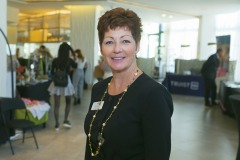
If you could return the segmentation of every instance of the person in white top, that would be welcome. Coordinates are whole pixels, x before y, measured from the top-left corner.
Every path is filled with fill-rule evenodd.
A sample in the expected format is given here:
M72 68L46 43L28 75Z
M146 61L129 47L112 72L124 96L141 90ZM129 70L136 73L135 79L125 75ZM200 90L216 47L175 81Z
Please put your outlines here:
M73 74L73 85L75 89L74 100L74 105L80 104L81 102L81 98L83 93L84 81L84 69L87 64L86 57L85 59L80 49L76 49L75 52L77 67L74 71Z

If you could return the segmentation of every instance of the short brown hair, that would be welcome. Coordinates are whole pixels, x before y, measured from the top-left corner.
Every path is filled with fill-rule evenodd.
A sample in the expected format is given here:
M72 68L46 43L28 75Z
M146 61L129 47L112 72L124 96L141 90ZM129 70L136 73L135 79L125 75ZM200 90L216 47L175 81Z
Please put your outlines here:
M141 38L142 26L141 20L136 13L131 10L127 9L120 8L116 8L105 12L105 14L100 17L99 20L97 28L98 29L99 43L101 47L101 43L102 44L105 32L106 32L110 29L115 29L118 27L127 27L131 32L134 39L136 43L140 42Z

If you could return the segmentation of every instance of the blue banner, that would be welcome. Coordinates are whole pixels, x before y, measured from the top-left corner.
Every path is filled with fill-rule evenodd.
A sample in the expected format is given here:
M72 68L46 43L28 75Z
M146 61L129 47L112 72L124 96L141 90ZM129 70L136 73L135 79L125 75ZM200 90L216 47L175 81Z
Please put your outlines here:
M173 94L178 94L194 96L204 96L204 82L202 76L192 75L185 75L171 74L167 74L165 80L163 81L163 85L167 87L169 91Z

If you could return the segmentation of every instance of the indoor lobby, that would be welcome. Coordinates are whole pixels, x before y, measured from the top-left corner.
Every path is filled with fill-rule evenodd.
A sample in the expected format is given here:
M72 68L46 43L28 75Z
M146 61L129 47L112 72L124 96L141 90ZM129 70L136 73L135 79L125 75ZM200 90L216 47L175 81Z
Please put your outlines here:
M32 138L26 139L24 143L17 141L12 142L15 154L13 156L8 142L0 143L0 160L84 160L87 137L84 131L84 121L89 108L92 87L98 80L93 74L101 56L98 42L97 27L98 17L107 10L116 7L130 8L138 13L143 23L143 30L140 49L137 61L139 68L145 73L166 87L169 91L173 99L174 109L172 117L171 149L170 160L240 160L236 158L239 153L239 120L234 112L233 105L230 100L231 95L240 95L240 58L239 54L240 48L239 42L240 38L240 4L239 0L204 2L198 0L194 2L173 0L174 2L164 0L160 1L151 0L147 2L143 0L98 0L94 1L80 0L62 0L57 2L49 0L1 0L0 5L5 7L1 7L0 14L4 15L0 22L0 28L4 33L0 36L0 48L6 48L0 55L0 70L2 74L0 80L0 106L2 97L15 97L15 91L32 87L31 92L19 94L22 98L33 97L42 97L38 100L46 100L50 107L46 116L46 120L42 126L42 122L34 128L39 148L37 149ZM60 131L55 131L54 109L54 97L48 94L47 89L51 81L46 72L42 77L35 77L33 83L29 81L36 73L32 74L33 70L29 64L31 54L42 45L48 49L53 58L57 57L59 44L66 42L76 49L81 49L87 61L88 67L85 74L86 89L84 89L81 104L74 105L74 98L71 99L71 107L69 118L73 128L64 128L63 123L65 104L65 99L61 96L60 111ZM204 93L203 78L200 74L200 70L203 64L210 55L216 52L218 47L224 47L225 60L217 72L217 105L209 107L204 104ZM28 75L18 78L18 70L10 70L11 58L17 57L17 48L20 52L20 56L26 63ZM16 139L20 138L22 133L17 131L11 138ZM9 46L3 36L5 32ZM0 118L0 128L2 133L1 122ZM39 88L34 91L34 86Z

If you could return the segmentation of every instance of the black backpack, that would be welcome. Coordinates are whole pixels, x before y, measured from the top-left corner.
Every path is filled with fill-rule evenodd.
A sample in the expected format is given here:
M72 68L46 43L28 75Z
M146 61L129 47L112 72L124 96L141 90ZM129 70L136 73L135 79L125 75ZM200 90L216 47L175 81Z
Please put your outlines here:
M62 87L66 87L68 84L68 75L66 70L67 66L68 63L67 63L64 69L65 70L62 70L58 67L53 77L53 81L55 86Z

